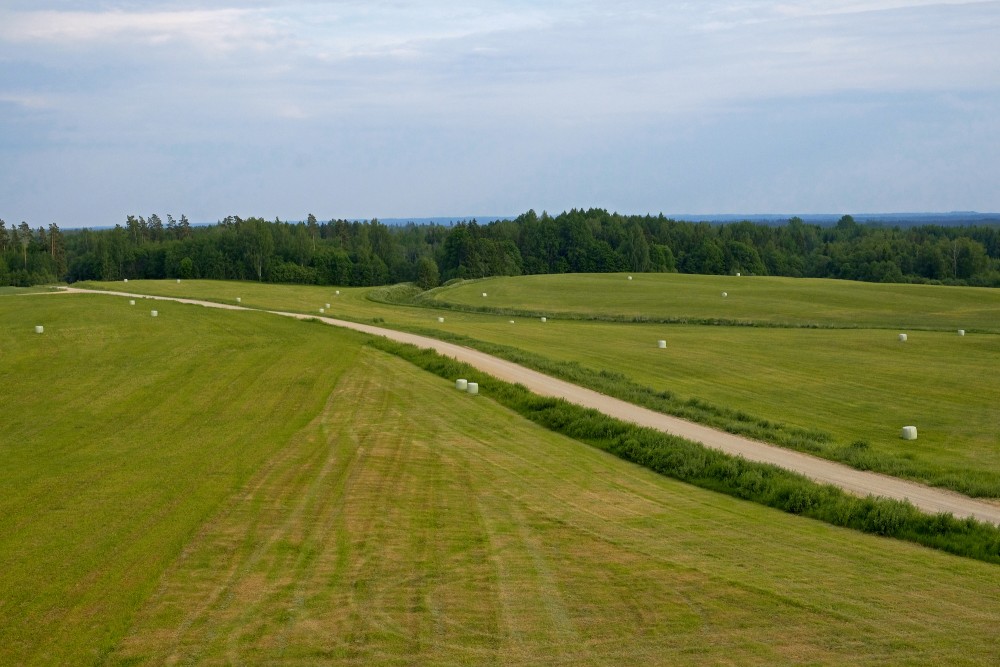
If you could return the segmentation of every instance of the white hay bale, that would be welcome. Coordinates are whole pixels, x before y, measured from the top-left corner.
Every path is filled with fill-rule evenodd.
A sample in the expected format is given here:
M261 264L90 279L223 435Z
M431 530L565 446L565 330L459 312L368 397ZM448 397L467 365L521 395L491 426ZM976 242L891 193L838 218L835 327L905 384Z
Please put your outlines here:
M909 339L908 338L907 334L901 332L898 336L898 340L901 342L905 342Z
M321 314L325 313L325 309L324 308L320 308L319 311Z
M236 298L236 303L241 303L241 298L239 297Z
M663 349L667 348L666 347L666 341L664 340L658 340L658 348Z
M959 336L965 336L965 330L963 329L959 329L957 333L958 333Z
M515 321L513 320L509 320L510 325L511 324L515 324Z
M486 292L482 292L482 297L486 297L489 295Z
M124 280L125 283L128 283L128 279L126 277Z
M36 325L34 328L35 333L38 334L43 334L44 332L44 327L40 325Z
M176 283L178 284L182 281L179 279L180 278L176 279Z
M135 305L135 301L134 299L130 299L129 301L129 305L133 306Z
M542 323L546 323L547 322L547 318L543 316L540 319Z
M158 317L158 311L156 310L151 310L151 317Z
M724 292L721 293L721 296L725 298L726 297L728 296L728 293L724 291Z
M444 323L445 320L444 317L438 317L437 319L438 323Z
M901 431L901 438L905 440L917 440L917 428L914 426L904 426Z
M736 277L741 277L741 273L739 272L737 272L736 275Z
M626 278L630 281L634 279L633 278L632 276L628 276L628 278Z
M339 296L340 294L340 290L336 290L335 293L335 295Z
M471 395L477 395L479 392L479 387L478 383L472 382L467 382L467 393Z
M465 379L456 379L456 389L463 391L467 391L468 387L468 381Z

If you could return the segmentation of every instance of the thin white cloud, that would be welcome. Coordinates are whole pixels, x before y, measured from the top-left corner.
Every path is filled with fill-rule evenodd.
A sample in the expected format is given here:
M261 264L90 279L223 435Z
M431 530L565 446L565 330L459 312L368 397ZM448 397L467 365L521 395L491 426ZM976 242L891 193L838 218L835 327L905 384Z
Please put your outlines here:
M12 104L23 109L37 111L52 108L56 105L50 97L38 94L23 94L4 92L0 92L0 103L5 103Z
M46 43L67 46L92 43L104 44L109 41L138 41L153 44L164 44L181 41L217 46L238 43L250 43L254 40L272 40L282 33L274 23L262 18L257 12L237 9L128 12L118 10L101 12L73 11L37 11L0 13L0 40L16 43Z

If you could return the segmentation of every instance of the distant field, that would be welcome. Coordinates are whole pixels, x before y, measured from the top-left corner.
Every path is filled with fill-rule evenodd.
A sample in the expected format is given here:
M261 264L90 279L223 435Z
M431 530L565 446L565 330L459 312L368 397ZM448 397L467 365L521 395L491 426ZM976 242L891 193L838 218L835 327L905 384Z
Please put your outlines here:
M557 361L578 363L587 368L621 373L640 384L800 428L820 430L834 436L831 448L866 441L875 454L892 458L913 469L912 477L960 488L973 483L982 488L1000 488L1000 372L1000 335L973 333L960 338L953 330L911 331L907 343L899 343L896 330L735 327L642 324L553 319L544 324L537 319L496 315L439 310L375 303L365 298L368 289L342 289L339 297L330 288L202 281L168 282L131 281L127 287L148 293L193 296L233 302L238 293L244 305L314 312L331 302L328 314L365 321L384 320L386 325L468 336L489 343L516 347ZM495 294L494 281L513 289L522 278L476 282L470 288ZM917 425L920 438L914 442L901 441L898 430L905 425ZM971 294L992 299L992 293L972 289ZM664 351L655 346L658 339L669 341ZM877 324L874 307L864 316ZM954 288L933 289L948 296ZM120 288L121 284L105 284L101 287Z
M860 535L679 484L534 426L483 397L473 398L397 359L362 347L361 338L325 327L252 313L227 313L170 303L129 307L124 299L70 295L27 297L15 310L0 303L0 338L6 419L0 421L0 615L0 664L160 663L425 664L917 664L992 665L1000 659L994 631L1000 621L1000 583L995 567L894 541ZM32 324L46 324L45 335L33 334Z
M627 318L710 320L714 319L773 324L839 326L873 328L961 329L1000 332L1000 289L894 284L876 284L837 280L636 273L630 282L625 274L585 274L539 275L466 282L432 291L432 300L474 307L508 308L547 314L594 315Z

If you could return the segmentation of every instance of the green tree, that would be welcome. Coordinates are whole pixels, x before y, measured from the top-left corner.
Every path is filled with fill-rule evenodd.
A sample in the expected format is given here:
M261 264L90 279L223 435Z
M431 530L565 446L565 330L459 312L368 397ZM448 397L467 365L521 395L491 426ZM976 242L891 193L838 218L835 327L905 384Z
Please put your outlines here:
M65 239L60 229L56 223L49 224L49 232L48 236L49 244L49 252L57 275L61 279L66 275L68 268L66 253Z
M625 238L618 250L624 258L628 269L637 272L644 272L650 269L650 252L648 243L642 230L638 223L634 223L628 226Z
M191 237L191 226L186 216L183 213L178 224L178 239L184 240Z
M18 241L22 248L23 264L23 268L27 270L27 251L32 239L32 233L30 227L27 222L22 221L18 228Z
M658 272L676 272L676 264L675 257L670 247L664 244L653 244L650 248L650 261L652 266L652 270Z
M260 218L250 218L237 224L237 232L243 254L248 265L258 281L263 281L264 271L271 258L274 248L274 240L268 223Z
M320 234L320 232L316 217L312 213L308 214L306 223L309 236L311 240L311 251L315 254L318 239Z
M439 285L439 271L438 266L434 259L428 256L423 256L418 260L416 269L417 277L416 283L420 287L425 290L431 289Z

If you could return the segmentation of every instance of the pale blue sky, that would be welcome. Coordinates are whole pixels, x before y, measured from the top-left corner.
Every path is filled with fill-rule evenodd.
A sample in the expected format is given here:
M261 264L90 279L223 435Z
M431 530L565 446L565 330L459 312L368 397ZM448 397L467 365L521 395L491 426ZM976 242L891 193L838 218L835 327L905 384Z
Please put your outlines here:
M613 2L392 1L282 2L274 0L109 2L4 0L0 13L0 219L69 226L114 224L130 213L186 214L194 221L213 221L230 214L288 218L387 217L501 214L595 206L631 213L814 213L969 210L1000 212L1000 2L706 0L699 2L632 0Z

